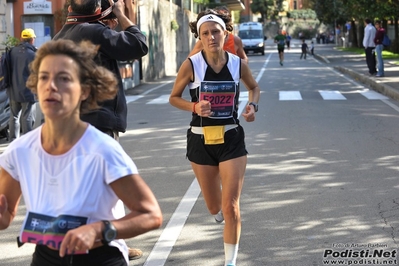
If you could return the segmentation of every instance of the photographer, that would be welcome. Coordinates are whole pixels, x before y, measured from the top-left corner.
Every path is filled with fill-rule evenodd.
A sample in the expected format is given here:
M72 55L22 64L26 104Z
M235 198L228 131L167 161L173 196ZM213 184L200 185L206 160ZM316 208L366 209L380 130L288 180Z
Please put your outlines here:
M118 82L118 93L114 99L100 103L100 108L89 113L81 115L82 120L87 122L94 126L103 132L117 140L119 139L119 132L125 132L127 125L127 108L125 95L121 77L117 61L125 61L138 59L144 56L148 53L148 49L145 36L141 32L139 28L133 23L135 14L135 7L132 0L119 0L114 1L110 0L71 0L67 21L61 30L53 39L70 39L77 43L84 39L89 40L93 43L100 46L96 59L98 64L105 67L116 75ZM121 31L118 32L101 22L102 6L106 9L112 7L112 15L114 19L120 25ZM129 260L141 258L143 252L139 249L129 248ZM97 20L91 21L92 18L97 16ZM125 8L128 15L125 15Z
M129 14L134 12L134 6L131 0L121 0L114 2L109 0L111 5L113 5L112 11L116 17L122 30L118 32L108 27L98 20L93 22L83 22L85 17L89 18L101 13L101 0L72 0L68 10L69 12L67 21L61 30L53 39L69 39L79 43L82 40L90 40L92 43L100 45L100 48L96 60L98 64L105 67L114 73L117 77L119 90L115 99L101 103L99 110L82 115L83 120L93 125L105 133L117 139L119 138L119 132L125 132L127 125L126 119L127 115L127 106L121 77L117 61L122 61L138 59L144 56L148 53L148 48L146 43L146 39L139 29L125 14L125 6Z

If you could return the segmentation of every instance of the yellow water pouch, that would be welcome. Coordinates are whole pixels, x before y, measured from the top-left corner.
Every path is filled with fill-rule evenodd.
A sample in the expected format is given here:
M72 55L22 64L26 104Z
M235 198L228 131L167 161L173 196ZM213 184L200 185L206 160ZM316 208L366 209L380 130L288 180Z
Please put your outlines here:
M211 126L203 127L203 132L205 140L205 144L207 145L222 144L224 143L224 140L225 126L221 125L223 126Z

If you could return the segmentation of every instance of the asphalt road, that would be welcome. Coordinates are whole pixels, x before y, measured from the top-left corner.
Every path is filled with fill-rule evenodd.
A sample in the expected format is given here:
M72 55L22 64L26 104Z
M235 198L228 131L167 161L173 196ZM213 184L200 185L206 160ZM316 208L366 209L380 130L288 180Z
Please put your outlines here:
M249 55L250 66L260 85L262 93L255 123L247 123L241 118L246 134L246 145L249 152L245 183L241 197L242 232L237 266L307 266L330 265L332 259L342 260L345 264L360 265L361 260L374 266L379 262L395 260L397 247L398 185L399 102L372 91L338 72L326 64L311 57L306 60L299 60L300 53L295 43L290 51L286 52L284 66L280 66L275 47L267 49L265 56ZM121 143L138 166L140 173L156 194L164 214L164 224L160 229L127 241L130 246L141 248L145 256L129 265L173 265L221 266L224 262L222 232L224 226L216 224L208 213L189 164L185 157L185 136L191 114L173 108L166 102L173 83L173 77L161 81L143 85L129 92L128 131L121 136ZM30 244L17 249L15 240L25 211L22 203L16 219L10 229L0 232L0 265L20 266L28 265L33 248ZM244 105L246 100L243 92L241 99ZM6 146L1 139L0 149Z

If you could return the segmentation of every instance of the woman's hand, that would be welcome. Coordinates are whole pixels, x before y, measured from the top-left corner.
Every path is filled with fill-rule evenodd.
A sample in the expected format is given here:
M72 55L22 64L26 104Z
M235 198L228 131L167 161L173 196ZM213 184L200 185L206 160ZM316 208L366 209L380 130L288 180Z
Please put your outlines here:
M71 254L79 251L80 253L92 249L97 239L100 239L99 235L101 231L101 224L99 223L90 224L84 225L68 231L63 240L60 247L59 253L60 257L64 257L67 254Z
M255 121L255 110L253 106L251 105L247 105L245 109L245 112L242 113L242 115L247 122L251 122Z
M194 112L200 116L203 117L208 117L213 115L213 113L211 110L211 104L210 102L205 100L202 100L195 104Z

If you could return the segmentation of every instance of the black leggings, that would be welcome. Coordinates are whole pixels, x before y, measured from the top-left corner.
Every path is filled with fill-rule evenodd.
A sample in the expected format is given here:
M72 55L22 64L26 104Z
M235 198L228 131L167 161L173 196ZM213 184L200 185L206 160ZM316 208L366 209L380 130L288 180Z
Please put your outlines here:
M59 255L59 251L50 249L46 246L42 245L37 245L30 266L127 266L127 263L119 249L115 247L111 246L103 246L90 250L88 254L71 255L67 255L62 258Z

